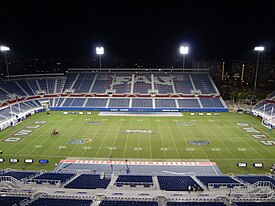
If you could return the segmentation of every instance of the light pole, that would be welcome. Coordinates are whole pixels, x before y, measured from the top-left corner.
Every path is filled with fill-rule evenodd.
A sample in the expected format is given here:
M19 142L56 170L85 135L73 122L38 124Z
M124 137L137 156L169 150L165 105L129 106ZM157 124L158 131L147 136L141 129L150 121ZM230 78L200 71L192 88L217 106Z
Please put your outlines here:
M105 54L104 53L104 48L102 47L96 47L96 54L99 55L99 65L101 69L101 55Z
M185 55L188 54L189 47L187 46L181 46L180 49L180 54L184 55L183 56L183 68L184 70L185 62Z
M264 47L262 46L257 46L259 47L255 47L254 50L255 51L259 52L258 53L257 58L256 71L255 76L254 89L254 93L256 91L256 87L257 81L258 72L259 58L260 52L264 51Z
M10 48L6 46L1 46L0 49L3 53L4 51L5 59L7 74L8 77L9 75L8 63L7 58L7 53L5 52L10 51Z

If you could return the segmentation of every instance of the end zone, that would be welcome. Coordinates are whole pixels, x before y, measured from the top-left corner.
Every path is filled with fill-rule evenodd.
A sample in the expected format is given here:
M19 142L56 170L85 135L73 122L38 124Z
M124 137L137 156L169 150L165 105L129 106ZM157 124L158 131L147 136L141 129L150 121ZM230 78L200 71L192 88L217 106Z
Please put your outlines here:
M125 168L130 169L131 173L144 173L145 170L148 173L159 173L157 174L166 173L180 174L187 173L194 173L199 175L204 174L222 174L215 162L205 161L201 161L196 162L190 161L167 161L163 162L155 161L148 161L118 160L105 160L83 159L62 159L55 170L56 171L60 171L65 170L70 171L77 170L75 171L84 170L90 170L92 168L98 172L102 172L109 173L118 172L122 173L125 172Z

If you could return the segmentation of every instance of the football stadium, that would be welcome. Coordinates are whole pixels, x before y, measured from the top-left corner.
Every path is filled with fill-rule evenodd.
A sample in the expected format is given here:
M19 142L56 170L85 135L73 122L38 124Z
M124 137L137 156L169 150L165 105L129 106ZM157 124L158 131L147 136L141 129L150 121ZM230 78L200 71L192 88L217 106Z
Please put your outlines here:
M0 180L0 205L156 205L167 206L182 205L194 206L207 205L274 205L275 174L275 133L271 131L275 124L274 112L275 104L275 91L248 110L237 109L230 103L225 103L207 69L111 69L68 69L66 73L23 75L14 75L0 81L0 165L1 169Z

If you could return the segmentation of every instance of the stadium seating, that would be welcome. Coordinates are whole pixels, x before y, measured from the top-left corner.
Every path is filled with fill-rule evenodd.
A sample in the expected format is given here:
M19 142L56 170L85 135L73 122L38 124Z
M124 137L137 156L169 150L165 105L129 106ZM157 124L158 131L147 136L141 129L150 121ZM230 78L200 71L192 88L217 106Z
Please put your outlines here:
M208 73L175 73L171 72L170 74L157 72L132 73L114 72L103 72L75 71L73 70L68 72L66 76L36 77L31 77L23 79L18 78L13 80L0 80L0 100L13 99L15 94L18 97L25 97L37 95L38 92L48 94L72 93L81 94L93 93L102 94L107 94L107 90L114 94L137 94L150 95L143 100L134 97L132 102L128 100L116 100L112 98L109 103L95 100L90 100L91 98L98 99L93 97L79 99L77 98L66 98L58 96L53 102L51 98L51 107L80 107L103 108L112 108L116 107L121 108L196 108L215 108L227 109L223 103L221 98L196 98L189 96L185 97L181 96L177 99L168 99L156 98L154 103L151 96L156 94L167 95L179 94L192 95L194 91L198 91L202 95L220 95Z
M111 100L110 98L109 107L110 108L127 108L129 107L129 103L130 99L120 98L112 98Z
M200 190L201 192L202 188L189 176L157 176L157 177L160 187L161 190L174 191L188 191L188 187L191 186L191 187L195 186L196 190Z
M155 99L155 101L156 107L160 107L161 108L165 107L172 108L176 108L176 104L175 99Z
M10 176L15 178L19 180L26 178L31 178L31 177L36 175L39 173L35 172L31 172L15 171L9 171L11 172L7 172L0 175L1 176Z
M193 80L195 88L200 90L202 93L203 94L208 94L217 93L217 92L214 87L213 82L212 84L211 79L208 75L204 74L200 74L196 73L198 74L191 74L192 82Z
M261 206L274 206L275 203L273 202L262 202L258 201L257 203L253 202L234 202L235 205L240 206L256 206L254 205Z
M132 107L135 108L135 107L138 108L151 108L152 106L152 99L142 99L134 98L132 101Z
M218 188L220 186L228 186L226 187L231 188L235 186L239 186L242 184L232 178L228 176L196 176L202 183L208 187L209 187L209 184L213 184L214 186L214 188Z
M271 178L267 176L236 176L238 179L244 182L252 184L257 182L260 181L267 181L271 182L275 187L275 179Z
M56 198L40 198L34 201L27 205L32 206L89 206L91 205L93 201L91 200L74 199Z
M270 184L260 185L249 185L259 181L275 181L271 177L262 175L260 176L229 176L225 175L219 176L206 176L202 175L198 176L177 176L173 175L157 176L133 174L129 175L113 175L109 178L96 174L82 174L74 176L76 174L60 173L41 173L38 177L36 172L18 171L1 171L0 181L1 186L0 191L0 205L24 205L41 206L48 205L52 206L63 205L100 205L104 206L135 205L137 206L142 205L154 206L158 205L177 206L215 206L234 205L238 206L251 205L269 206L274 205L274 197L272 197L274 190L274 185ZM65 184L59 185L39 184L34 187L36 189L30 189L32 185L25 184L28 180L39 181L50 183L50 180L58 180ZM197 181L202 181L205 185L214 184L220 185L229 184L229 186L218 190L202 189L203 185ZM1 178L1 176L10 175L22 181L13 181L15 179ZM232 188L230 184L238 184L243 187ZM238 178L242 183L238 182L233 178ZM188 186L192 186L191 191L188 191ZM45 192L36 193L38 189ZM13 195L6 195L11 192ZM160 186L155 188L155 184ZM254 194L257 193L256 200ZM132 190L128 187L134 187ZM9 187L4 186L9 184Z
M101 179L100 176L101 175L82 174L79 176L71 182L64 187L67 188L73 188L84 189L88 189L105 188L105 190L110 182L110 180L109 178L105 178Z
M20 205L20 204L23 200L28 199L28 197L24 197L12 196L0 196L0 205L3 206L15 206Z
M221 202L169 202L168 201L167 206L225 206L225 204Z
M73 177L75 174L58 173L44 173L40 175L32 179L39 184L45 183L47 182L51 184L55 184L57 182L55 181L60 181L62 185L64 183Z
M116 186L129 185L132 187L134 187L138 185L142 185L146 187L153 185L153 183L152 176L138 175L119 175L116 181Z
M90 107L99 108L103 108L101 107L105 108L106 105L108 100L107 98L91 98L87 100L85 107Z
M194 88L189 75L187 74L177 74L176 76L175 74L174 83L176 92L175 93L191 94L191 90L194 90Z
M198 103L198 99L178 99L177 102L178 100L179 107L184 108L193 108L191 107L199 108L200 106L199 101Z
M200 98L201 103L204 108L214 107L216 108L223 107L223 106L219 98Z

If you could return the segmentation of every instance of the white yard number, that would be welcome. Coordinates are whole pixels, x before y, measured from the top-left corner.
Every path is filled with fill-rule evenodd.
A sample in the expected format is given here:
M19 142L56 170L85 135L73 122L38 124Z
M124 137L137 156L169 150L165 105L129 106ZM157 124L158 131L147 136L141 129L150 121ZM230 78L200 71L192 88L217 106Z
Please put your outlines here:
M269 140L261 140L260 142L265 145L270 146L275 146L275 141Z
M220 148L211 148L212 151L217 151L217 152L221 150Z

